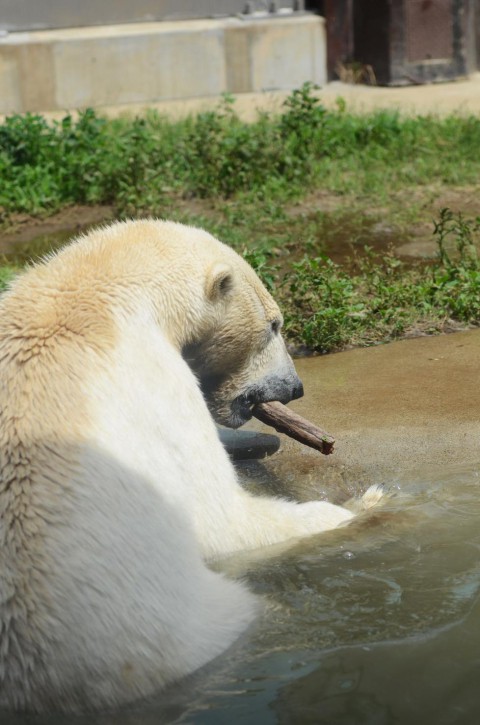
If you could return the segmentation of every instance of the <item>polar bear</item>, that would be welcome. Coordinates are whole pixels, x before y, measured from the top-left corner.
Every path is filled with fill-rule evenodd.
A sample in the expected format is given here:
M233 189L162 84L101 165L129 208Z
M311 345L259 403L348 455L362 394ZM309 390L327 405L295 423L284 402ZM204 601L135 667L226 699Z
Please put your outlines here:
M205 562L242 549L255 548L333 528L352 519L350 510L324 502L303 503L253 496L242 489L217 434L214 420L235 428L249 419L255 402L274 400L287 402L303 392L281 336L282 317L276 304L243 258L206 232L170 222L147 220L117 223L81 237L19 277L0 301L0 456L0 709L76 711L115 707L150 694L202 666L225 650L255 618L257 600L243 585L211 571Z

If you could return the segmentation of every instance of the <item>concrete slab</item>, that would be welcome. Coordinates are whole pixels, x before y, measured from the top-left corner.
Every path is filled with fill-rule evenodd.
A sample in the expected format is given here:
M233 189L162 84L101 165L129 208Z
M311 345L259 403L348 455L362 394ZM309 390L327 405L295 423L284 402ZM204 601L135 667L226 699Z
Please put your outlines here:
M358 349L332 355L296 360L296 368L305 385L305 397L290 404L292 409L329 431L336 438L335 453L326 457L283 436L281 451L264 463L267 485L279 487L278 493L287 492L301 500L327 495L330 499L341 500L370 483L389 482L402 472L402 477L412 471L455 464L478 464L480 457L480 329L457 334L411 339L366 349ZM269 428L255 421L248 424L249 429L270 432Z
M313 14L292 14L260 15L248 20L248 16L206 20L149 23L13 33L0 38L0 113L35 111L63 111L86 107L125 107L129 104L149 105L161 101L190 98L218 97L223 93L256 93L268 90L291 90L307 80L320 84L326 82L326 48L324 20Z
M309 79L321 86L319 96L326 107L335 108L339 97L345 100L348 110L361 113L381 109L395 109L405 114L480 114L480 73L454 82L396 88L355 85L338 82L327 83L325 67L325 31L323 19L309 15L249 20L229 19L136 24L10 34L0 39L0 117L12 112L41 111L51 118L60 118L68 111L90 104L107 116L142 114L148 108L154 108L174 119L210 109L216 105L222 93L226 91L236 96L236 112L246 121L256 119L258 111L278 112L292 89Z

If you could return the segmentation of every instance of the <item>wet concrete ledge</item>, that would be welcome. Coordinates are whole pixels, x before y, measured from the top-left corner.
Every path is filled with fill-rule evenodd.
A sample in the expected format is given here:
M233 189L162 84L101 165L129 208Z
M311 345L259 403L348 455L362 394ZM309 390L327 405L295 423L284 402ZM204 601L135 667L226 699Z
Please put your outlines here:
M205 20L140 23L122 25L12 33L0 37L0 114L31 111L63 111L87 107L120 107L183 99L216 97L225 92L239 94L278 90L290 90L309 80L320 85L326 83L326 45L324 19L312 14L274 14Z
M305 397L290 404L295 411L320 425L336 437L335 452L328 458L283 436L280 451L262 463L265 481L270 493L287 493L301 500L327 496L332 500L341 500L372 483L388 483L417 472L454 465L477 465L480 461L480 329L453 334L410 339L366 349L359 349L331 355L297 360L296 367L305 387ZM254 420L247 427L264 433L272 430Z

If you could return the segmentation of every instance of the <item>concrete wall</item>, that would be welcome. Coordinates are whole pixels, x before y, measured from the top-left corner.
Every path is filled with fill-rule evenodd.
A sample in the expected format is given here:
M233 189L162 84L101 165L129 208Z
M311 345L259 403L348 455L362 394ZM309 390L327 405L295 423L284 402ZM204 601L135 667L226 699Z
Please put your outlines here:
M135 24L15 33L0 37L0 113L67 110L85 107L119 106L167 100L217 96L224 92L239 93L292 89L309 80L321 85L326 82L326 47L324 21L318 16L307 14L277 14L245 19L236 18Z

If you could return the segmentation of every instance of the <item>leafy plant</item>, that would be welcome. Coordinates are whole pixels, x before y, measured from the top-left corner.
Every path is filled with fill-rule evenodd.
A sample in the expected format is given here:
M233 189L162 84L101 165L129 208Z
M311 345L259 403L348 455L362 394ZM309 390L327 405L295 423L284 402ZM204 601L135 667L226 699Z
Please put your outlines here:
M433 274L431 295L432 303L442 307L445 314L467 323L478 323L480 319L480 262L477 249L480 241L480 217L468 222L461 213L455 215L450 209L445 208L441 210L439 220L435 223L434 230L438 247L439 264L433 269Z
M359 116L349 113L344 102L338 101L336 110L328 110L323 106L317 87L307 82L287 98L279 114L260 113L253 123L245 123L236 113L234 99L227 94L216 109L174 123L152 110L140 118L104 119L91 109L50 122L38 114L13 115L0 124L0 212L48 212L70 203L109 203L125 214L152 211L165 205L165 197L171 190L191 196L232 198L246 195L252 199L275 201L317 187L336 192L383 196L390 190L413 187L436 179L448 184L476 182L480 169L480 119L476 117L409 118L388 110Z
M326 257L304 258L292 266L292 272L285 277L279 291L286 311L286 331L293 341L311 350L324 353L356 345L367 345L397 338L416 328L428 332L440 331L452 320L469 324L480 325L480 264L477 253L480 219L467 221L463 216L444 208L434 230L438 246L438 261L429 268L421 266L409 268L392 255L385 255L377 262L372 252L367 248L358 272L352 273ZM447 240L453 242L453 251L447 252Z

